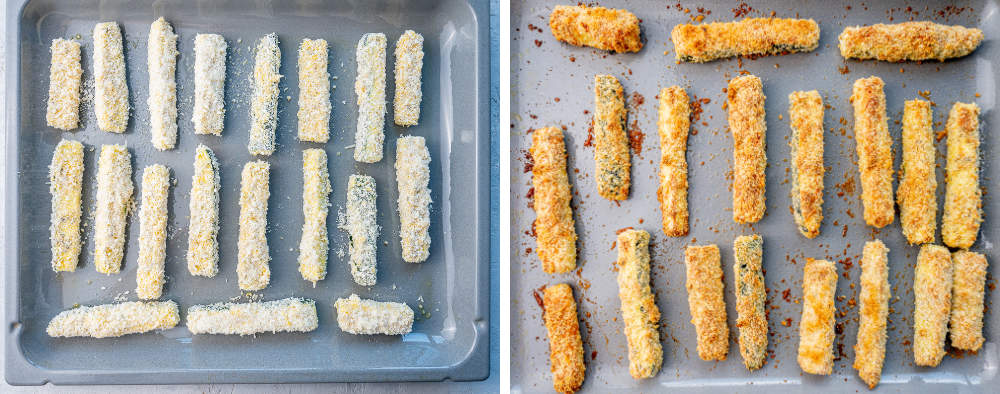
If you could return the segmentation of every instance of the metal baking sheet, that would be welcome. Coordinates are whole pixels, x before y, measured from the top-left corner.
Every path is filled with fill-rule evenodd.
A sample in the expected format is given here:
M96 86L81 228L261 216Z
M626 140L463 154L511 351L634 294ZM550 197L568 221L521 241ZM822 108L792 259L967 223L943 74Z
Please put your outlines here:
M552 391L545 328L532 292L547 284L571 282L578 300L587 369L583 392L679 390L689 392L742 392L867 391L851 366L858 322L859 260L864 242L879 237L889 246L892 297L886 360L879 392L995 392L1000 355L996 291L987 290L986 343L978 355L950 353L937 368L914 367L912 360L912 273L918 248L905 244L898 221L878 231L863 223L849 95L855 79L877 74L886 81L887 104L897 170L900 162L900 122L904 101L929 90L934 110L935 130L942 130L953 101L977 102L981 109L985 223L973 250L987 254L991 262L1000 258L993 248L1000 243L996 222L1000 201L994 195L996 166L992 160L1000 145L992 130L1000 121L996 108L1000 29L996 0L947 5L929 1L896 2L782 1L716 2L604 1L601 6L628 9L641 18L645 47L638 54L616 54L559 43L550 34L547 18L557 0L512 2L511 52L511 276L512 392ZM565 126L579 250L578 270L570 274L544 275L529 234L535 215L529 205L530 172L523 171L532 127ZM705 22L741 19L741 15L814 18L821 26L820 47L812 53L677 65L669 37L672 26L702 18ZM664 362L662 371L652 379L637 382L629 376L626 343L622 330L615 270L615 231L630 226L652 233L652 283L660 310ZM758 224L743 226L731 221L732 140L727 127L723 87L743 70L762 77L767 98L767 213ZM844 26L905 21L911 19L980 27L986 35L983 45L969 57L951 61L896 64L842 60L836 41ZM819 237L810 241L797 232L790 211L788 94L793 91L818 89L828 106L825 115L825 216ZM656 126L659 89L675 84L683 86L693 98L708 99L691 133L688 150L691 235L672 239L663 235L656 196L659 143ZM619 77L629 101L629 126L645 136L641 150L633 151L631 198L618 205L598 197L594 179L593 148L585 146L593 107L593 76L604 72ZM717 243L722 252L730 340L729 357L723 362L705 362L698 359L685 289L684 246ZM838 266L836 360L832 377L803 375L796 361L803 264L806 257L833 259ZM752 373L744 368L736 341L732 241L737 235L753 233L763 235L769 319L768 363ZM943 197L944 140L937 144L939 208Z
M96 1L65 2L35 0L8 2L8 90L6 227L10 230L6 245L6 378L11 384L174 383L477 380L488 376L489 274L488 3L475 1L286 2ZM132 153L137 199L142 168L155 162L169 166L176 181L170 192L165 299L177 300L183 312L189 306L241 297L235 275L240 170L251 158L246 149L253 50L259 37L277 31L283 56L276 153L267 159L272 168L268 233L272 273L271 285L252 297L268 300L300 295L318 301L320 327L312 333L261 334L254 337L194 336L182 325L169 331L111 339L51 339L44 328L53 315L78 303L86 305L134 299L138 222L134 214L129 221L127 251L121 275L105 276L94 271L92 233L95 171L100 144L126 143ZM49 44L55 37L76 37L82 42L85 85L92 90L92 30L95 22L117 20L124 34L132 119L125 135L99 132L90 103L82 107L83 128L63 133L45 126L44 106L47 99ZM57 274L50 269L47 167L59 138L77 139L87 145L84 199L86 229L81 265L76 272ZM400 257L394 169L395 139L403 133L426 136L431 155L432 243L430 259L422 264L405 264ZM353 144L357 111L353 89L356 66L353 48L365 32L385 32L389 39L386 139L385 158L377 164L355 164L349 146ZM201 142L215 150L221 164L220 272L215 279L192 278L186 271L188 205L194 149ZM314 288L296 272L301 224L301 150L320 146L328 152L333 189L328 227L331 237L329 275ZM163 15L179 33L178 86L180 131L177 149L161 152L150 147L148 130L146 44L150 22ZM354 172L373 176L378 183L379 283L370 289L354 285L347 264L347 236L337 228L338 212L344 208L348 176ZM331 141L324 145L296 141L297 46L306 37L329 41L332 94ZM199 32L221 33L229 43L226 90L226 127L222 137L192 135L193 38ZM419 125L408 130L393 125L391 115L393 43L405 29L414 29L425 37L423 116ZM345 335L336 325L333 300L354 293L379 300L407 302L419 316L412 333L402 337Z

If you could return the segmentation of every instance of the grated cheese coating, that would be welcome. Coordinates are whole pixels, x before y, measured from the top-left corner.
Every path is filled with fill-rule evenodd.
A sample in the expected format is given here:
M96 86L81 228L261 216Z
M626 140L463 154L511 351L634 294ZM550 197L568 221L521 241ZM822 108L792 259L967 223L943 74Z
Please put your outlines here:
M635 379L642 379L654 377L662 367L663 355L659 332L660 311L655 303L655 298L650 285L649 233L641 230L626 230L617 236L618 259L617 261L619 294L624 331L627 339L630 375Z
M703 360L708 361L716 360L721 361L726 359L729 345L729 333L724 296L723 272L721 266L719 250L716 245L698 246L687 246L685 253L686 277L686 286L691 317L691 323L695 326L697 337L697 349L699 357Z
M862 78L855 81L851 98L854 114L854 126L856 146L862 191L863 215L866 223L877 228L881 228L893 222L894 216L893 192L892 188L893 176L893 165L892 140L889 134L883 81L878 77L873 76L868 78Z
M915 365L934 367L940 363L945 354L945 342L952 305L953 269L950 252L943 246L927 244L921 247L918 255L913 282L914 304L913 354Z
M328 66L328 46L325 39L303 39L298 50L298 78L299 82L298 111L298 138L302 141L325 143L329 138L329 120L331 111L329 74L327 70Z
M81 58L81 44L76 41L58 38L53 40L50 49L51 54L50 73L46 119L46 125L59 129L68 131L77 128L79 124L79 111L80 105L82 73Z
M195 134L208 134L220 136L224 128L225 109L224 94L224 88L226 76L226 63L227 43L223 36L216 34L198 34L194 40L195 64L194 68L195 78L194 106L192 119Z
M643 44L640 38L640 21L634 14L624 9L612 9L601 7L588 7L584 5L572 6L556 5L549 17L549 26L555 39L577 46L585 46L622 53L627 52L637 52L642 49Z
M738 223L755 223L763 217L766 209L766 176L765 172L767 164L766 147L765 98L760 78L751 74L731 79L727 91L728 121L734 143L733 158L733 220Z
M173 301L152 302L129 302L91 306L82 306L61 312L51 320L46 329L47 333L50 337L78 337L109 338L158 330L166 330L175 327L179 321L178 305Z
M549 341L550 370L553 378L553 386L556 392L571 393L579 389L584 381L586 367L584 363L583 347L580 333L576 302L573 296L572 288L567 284L562 283L544 288L543 303L544 312L543 317Z
M941 61L968 55L978 47L984 38L984 34L980 29L943 25L924 21L893 24L877 24L869 26L846 27L838 37L840 53L844 58L869 59L892 62L930 60L935 59Z
M356 49L357 69L357 75L354 87L359 112L355 137L354 158L356 162L373 163L380 161L383 156L384 128L386 105L386 36L382 33L366 33L359 41Z
M887 335L887 319L889 311L889 306L888 302L891 297L891 292L888 280L888 254L889 250L879 239L865 243L861 265L862 272L860 278L861 292L859 297L860 309L859 313L860 319L856 342L854 346L855 358L853 365L861 378L871 390L879 383L884 363Z
M219 303L207 305L196 305L188 308L186 326L191 333L196 335L209 334L238 335L242 336L263 333L294 332L310 332L318 328L318 315L315 301L302 298L287 298L278 300L263 302L237 303Z
M358 335L402 335L411 332L414 319L414 311L404 303L392 302L381 302L359 298L355 293L348 298L340 298L334 303L337 311L337 321L340 328L345 332Z
M191 275L198 276L213 277L218 273L219 247L217 238L219 230L219 198L220 183L219 164L213 151L201 143L197 148L193 166L192 187L190 194L189 209L190 218L187 257L187 266Z
M789 53L814 51L819 46L820 26L813 19L753 18L748 18L737 22L719 22L703 24L680 24L675 26L671 33L671 39L674 44L676 59L685 62L705 62L737 56L783 55Z
M123 54L123 45L121 32L116 22L104 22L96 24L93 34L94 45L93 62L95 91L94 108L99 128L108 132L123 133L128 125L130 107L129 102L129 92L125 77L126 67Z
M950 342L952 347L963 350L978 351L984 343L983 328L984 302L985 284L988 267L986 256L978 253L966 251L958 251L951 256L954 266L952 301L952 306L950 316Z
M120 272L126 235L126 227L127 219L132 203L133 193L131 156L125 145L102 145L98 166L98 171L94 236L95 244L95 265L97 272L105 274L116 274Z
M81 142L62 139L55 149L49 170L49 179L52 211L50 220L51 264L53 271L75 271L78 264L81 246L82 187L84 168L84 148Z
M688 167L686 159L687 141L690 128L690 109L689 98L685 90L677 85L660 90L658 117L658 132L660 141L661 157L659 168L659 187L657 191L657 199L661 208L663 232L668 236L686 236L689 232L688 191Z
M824 148L823 124L824 108L822 98L816 90L805 92L799 91L791 93L788 97L792 136L790 143L792 160L792 185L791 195L794 218L799 231L807 238L814 238L819 234L823 216L822 211L825 169L823 160Z
M982 204L982 191L980 187L980 140L979 119L980 109L975 103L958 103L953 104L947 123L947 144L946 191L942 221L942 240L947 246L966 249L975 243L983 219Z
M768 329L767 314L765 310L766 291L763 273L763 264L762 257L763 239L757 234L750 236L740 236L735 239L733 246L735 263L733 267L736 281L736 308L738 316L736 325L739 329L739 344L745 367L749 370L755 370L761 368L767 360Z
M253 155L271 155L275 149L275 131L277 123L277 103L280 92L279 83L283 76L280 74L281 54L276 33L271 33L261 38L256 49L253 79L253 95L250 108L251 126L249 134L248 151Z
M411 30L406 30L397 41L395 51L395 70L394 123L401 126L414 126L418 124L420 113L420 106L422 98L421 81L424 52L423 51L423 36Z
M238 264L237 269L239 288L246 291L261 290L269 285L270 275L269 261L270 257L266 233L267 225L268 200L270 195L269 186L269 163L262 161L256 161L245 164L241 176L240 207L238 250Z
M797 360L800 367L806 373L818 375L828 375L832 373L833 363L833 347L835 336L834 328L835 322L835 297L837 277L836 266L832 262L825 260L816 260L808 258L804 268L803 285L803 303L802 315L800 319L799 332L800 337Z
M424 137L416 136L405 136L398 139L395 165L398 190L398 208L400 223L400 237L403 261L417 263L425 261L429 256L429 251L431 240L429 232L430 220L431 191L429 187L430 169L429 171L430 155L425 143Z
M376 221L376 186L375 181L371 176L357 175L351 175L349 181L346 206L347 216L343 229L347 231L350 239L349 247L351 272L355 282L362 286L374 286L377 278L377 262L376 258L377 244L380 228Z
M303 153L303 207L304 221L302 229L302 237L299 245L300 253L298 259L300 273L303 279L312 282L314 286L316 282L325 278L327 272L328 252L329 244L327 228L327 220L329 209L329 195L331 191L328 168L328 162L326 152L321 149L305 149Z
M178 37L162 16L151 25L148 43L147 58L149 81L149 93L147 101L150 113L150 124L153 146L159 150L167 150L175 148L177 136L176 74L177 42Z
M572 209L570 204L572 197L567 172L567 155L562 131L556 127L548 127L535 130L532 134L532 144L530 151L534 164L532 171L532 185L535 191L532 208L536 214L534 225L536 232L537 252L545 273L561 273L568 272L576 268L577 251L576 246L577 237Z
M136 293L137 297L144 300L157 299L161 297L164 280L164 266L166 254L166 245L168 210L168 194L170 183L170 170L165 166L156 164L144 168L142 180L142 205L140 209L140 229L138 266L136 274Z

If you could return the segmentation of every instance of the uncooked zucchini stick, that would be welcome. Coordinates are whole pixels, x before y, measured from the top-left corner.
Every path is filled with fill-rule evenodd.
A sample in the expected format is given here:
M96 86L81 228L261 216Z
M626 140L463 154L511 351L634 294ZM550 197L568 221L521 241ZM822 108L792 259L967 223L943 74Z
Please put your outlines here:
M624 333L627 339L630 375L636 379L650 378L656 375L662 366L663 356L658 329L660 317L660 313L650 286L650 278L649 233L641 230L626 230L617 236L618 258L618 281L622 318L625 324Z
M97 272L105 274L116 274L120 272L126 233L126 223L133 197L132 170L130 153L124 145L102 145L98 166L98 171L94 236L95 244L95 265Z
M357 70L357 75L354 87L359 111L355 136L354 157L355 161L367 163L374 163L380 161L383 156L384 129L386 106L386 36L382 33L367 33L362 36L356 48Z
M837 277L836 266L832 262L825 260L816 260L809 258L804 269L803 288L803 306L799 329L800 340L797 360L800 367L806 373L821 375L827 375L832 374L835 315L835 296Z
M147 53L147 60L149 79L149 91L147 102L150 113L149 121L152 137L152 145L159 150L167 150L175 148L177 136L177 106L175 73L176 75L177 37L172 28L162 17L151 24Z
M329 120L332 107L330 101L330 77L328 71L328 46L325 39L303 39L298 50L298 82L299 86L298 105L298 138L302 141L325 143L329 140Z
M681 24L674 27L671 34L677 60L687 62L705 62L737 56L775 55L800 52L809 52L817 48L820 35L819 25L813 19L750 18L735 22L719 22L704 24Z
M767 163L766 148L765 97L760 78L752 75L747 75L730 80L727 91L728 121L734 143L733 180L733 218L736 223L755 223L763 217L766 208L765 201L766 167Z
M894 219L893 192L892 188L893 174L893 157L891 149L892 140L889 134L883 81L878 77L873 76L856 80L853 87L853 94L850 99L854 112L854 126L856 146L862 191L863 215L867 224L877 228L883 227L891 223Z
M372 286L376 284L377 274L377 262L376 258L377 244L380 228L376 221L377 208L376 203L376 183L372 177L363 175L351 175L348 184L346 208L346 220L342 227L348 232L350 242L349 247L351 272L355 282L362 286Z
M572 289L568 284L563 283L552 286L548 286L544 289L543 304L544 312L543 317L549 341L550 370L553 377L553 386L556 392L570 393L579 389L583 382L586 370L577 312L577 305L573 296Z
M872 389L879 383L883 366L886 349L887 329L887 319L889 311L888 299L892 296L888 279L888 255L889 249L879 240L865 242L861 264L862 273L860 278L861 292L859 297L860 313L860 320L856 344L854 345L855 357L853 368L857 370L862 380Z
M397 203L400 223L400 238L403 261L417 263L425 261L429 256L429 250L431 239L429 234L431 194L429 183L430 172L429 167L430 155L425 143L424 137L416 136L406 136L398 138L395 164L398 193Z
M216 34L198 34L194 39L195 63L195 86L193 115L192 119L195 134L208 134L220 136L224 128L225 109L224 94L224 89L226 73L226 60L227 44L223 36Z
M824 107L822 98L816 90L806 92L798 91L788 95L792 135L790 142L792 161L792 183L791 196L794 218L800 233L811 239L819 235L823 216L822 210L824 183L824 132L823 125Z
M94 45L93 60L94 84L95 91L94 102L94 108L99 128L103 131L121 133L125 131L129 118L129 92L125 77L126 67L123 54L123 46L121 33L116 22L105 22L96 24L93 34Z
M204 145L199 145L195 155L189 206L190 218L187 257L187 264L190 274L197 276L213 277L218 273L219 247L217 238L219 230L220 177L219 170L219 165L213 151Z
M246 164L241 175L240 208L238 247L238 264L237 269L239 288L246 291L261 290L268 286L270 278L270 270L269 266L270 256L266 233L269 192L269 163L262 161L254 161Z
M662 229L667 236L686 236L689 230L688 193L688 167L686 159L687 143L690 125L690 109L689 98L685 90L677 85L660 90L659 98L658 131L660 141L661 157L659 172L659 186L657 194L662 216Z
M67 131L77 128L79 124L79 111L80 105L82 72L81 57L81 44L76 41L58 38L53 40L50 49L51 54L50 73L46 118L46 122L48 126Z
M61 312L51 320L47 327L47 334L51 337L81 337L104 338L119 337L125 335L143 333L156 330L166 330L175 327L179 322L178 305L173 301L129 302L91 306L81 306Z
M311 281L315 287L316 282L324 279L327 273L328 251L329 242L327 228L327 220L329 209L329 195L331 191L328 168L328 160L325 151L321 149L308 149L303 151L303 208L304 220L298 261L300 274L304 280Z
M577 253L576 246L577 236L570 202L572 198L567 172L567 156L562 131L556 127L547 127L535 130L532 134L532 145L530 151L534 164L532 170L532 183L535 191L533 208L537 216L533 226L536 232L537 252L545 273L564 273L575 269Z
M846 27L839 37L839 47L841 55L845 58L864 59L874 59L891 62L931 60L935 59L941 61L948 59L966 56L975 50L983 40L984 34L980 29L936 24L928 21L892 24L877 24L869 26Z
M340 328L345 332L358 335L401 335L410 333L414 319L414 311L404 303L392 302L381 302L359 298L355 293L348 298L340 298L334 303L337 311L337 321Z
M706 246L688 246L685 251L685 260L687 276L686 285L690 311L697 335L697 350L700 358L705 361L718 360L725 360L728 352L729 334L724 296L723 272L721 266L719 250L715 244Z
M170 183L170 172L167 167L159 164L155 164L144 168L142 180L142 204L140 210L140 228L138 265L136 275L136 294L139 299L148 300L157 299L161 297L164 280L164 266L166 254L167 221L168 217L168 194Z
M768 328L767 317L765 310L766 292L762 266L763 240L758 234L750 236L740 236L735 239L733 247L735 260L734 267L736 286L736 296L738 317L736 325L739 329L739 339L740 351L747 369L752 370L758 369L764 365L766 358Z
M899 207L902 232L909 243L918 245L933 242L935 237L937 208L935 163L934 132L932 128L932 111L930 102L918 99L905 101L902 128L902 163L901 176L897 190L897 202Z
M192 334L254 335L260 333L299 332L310 332L318 328L318 316L315 301L302 298L285 298L285 299L263 302L237 303L219 303L208 305L196 305L189 308L187 312L186 326Z
M594 142L595 161L598 193L603 197L609 200L624 200L628 198L630 185L630 169L629 142L625 128L627 112L625 108L624 94L622 86L614 76L608 75L596 75L595 80L595 108L593 124L595 137Z
M53 271L75 271L81 251L82 182L85 165L83 161L84 157L83 146L80 142L62 139L55 149L49 170L49 178L52 210L50 222L51 264Z
M603 50L614 51L619 53L640 51L643 46L640 36L640 21L634 14L624 9L612 9L601 7L588 7L584 5L574 6L556 5L549 17L549 26L555 39L577 46L587 46Z
M983 254L966 251L958 251L951 256L954 266L952 304L950 319L950 332L951 346L957 349L976 351L980 349L985 340L982 333L983 325L985 281L988 266L986 258Z
M423 36L411 30L406 30L397 41L395 51L395 72L394 123L401 126L414 126L418 124L422 97L422 70L424 53L423 48Z
M952 305L953 267L949 250L943 246L927 244L921 247L917 259L914 277L914 309L913 352L915 365L934 367L938 365L945 354L945 342Z
M947 123L947 144L946 191L942 224L942 239L946 245L956 248L969 248L975 243L982 220L982 191L980 187L980 154L979 107L973 103L955 103L950 111Z
M253 94L250 108L251 126L249 134L248 150L251 155L271 155L275 149L275 131L277 123L277 105L279 93L279 82L283 76L280 74L281 54L276 33L271 33L261 38L256 49L253 79Z

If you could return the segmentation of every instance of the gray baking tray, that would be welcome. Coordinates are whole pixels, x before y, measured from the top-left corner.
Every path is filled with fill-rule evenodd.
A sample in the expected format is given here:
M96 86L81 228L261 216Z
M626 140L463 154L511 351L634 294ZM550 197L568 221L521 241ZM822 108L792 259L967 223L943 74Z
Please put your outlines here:
M600 2L603 7L628 8L641 19L645 46L638 54L615 54L558 43L549 32L547 18L557 0L511 2L511 274L512 392L551 392L546 333L532 292L546 284L571 282L578 300L587 366L584 392L679 390L683 392L850 392L867 390L852 367L859 309L848 305L858 294L859 260L864 242L877 236L889 246L892 298L886 360L879 392L995 392L1000 354L996 291L987 290L986 343L978 355L951 355L936 368L915 367L912 362L912 273L918 248L905 245L898 221L878 231L863 224L849 96L854 79L875 75L884 79L897 170L900 162L900 124L903 102L928 89L934 103L935 130L941 130L953 101L975 101L981 108L985 223L973 250L987 254L992 263L1000 259L993 246L1000 244L997 222L1000 201L995 196L997 166L992 159L1000 144L993 131L1000 120L995 108L1000 56L1000 8L995 0L959 2L952 7L936 2L753 1L746 4L720 1L674 2L617 0ZM523 171L525 154L531 143L527 129L551 125L565 126L579 250L579 270L571 274L544 275L534 249L536 240L526 234L535 216L527 202L531 174ZM747 9L748 16L813 17L821 26L820 48L811 53L695 64L676 64L669 33L673 26L704 14L704 21L730 21ZM662 371L652 379L637 382L628 375L628 360L613 263L618 253L612 247L617 229L630 226L652 233L652 282L660 310L664 362ZM732 141L727 128L723 88L742 69L762 77L767 98L767 215L756 225L736 225L731 218ZM980 27L987 35L981 47L969 57L952 61L896 64L842 60L836 42L843 26L907 20L911 18ZM677 83L691 95L709 99L689 139L691 235L671 239L662 233L657 199L659 144L656 128L659 89ZM825 115L825 216L819 237L808 241L797 232L790 211L788 94L793 91L818 89L828 106ZM633 152L632 195L619 206L597 196L594 178L593 148L584 146L593 109L592 77L600 72L618 76L630 98L630 123L646 135L640 152ZM796 362L803 264L806 257L825 258L838 262L838 329L833 376L804 376ZM716 243L722 251L730 340L728 360L718 363L699 360L686 295L683 250L686 245ZM768 362L760 371L745 370L736 342L732 242L737 235L753 233L763 235L765 278L770 312ZM943 194L944 141L938 144L939 205Z
M69 2L36 0L8 2L7 127L8 169L6 203L8 234L6 245L6 378L11 384L174 383L477 380L488 376L489 274L489 76L488 3L471 1L215 2L177 1L91 1ZM171 188L165 298L177 301L183 310L192 305L232 299L305 297L317 300L320 324L315 332L248 337L192 336L183 325L164 332L110 339L52 339L45 335L45 324L57 313L76 304L96 304L134 298L138 221L130 218L123 273L109 277L96 273L92 261L93 183L100 144L126 143L132 153L137 198L142 167L155 163L169 165L177 184ZM269 32L278 32L283 58L276 155L266 158L272 165L268 232L272 273L271 286L249 297L240 295L235 274L239 183L242 165L252 159L247 150L249 80L256 41ZM83 44L84 78L91 81L92 29L95 22L118 20L125 36L132 119L124 136L98 131L90 104L82 107L83 129L63 133L45 126L50 41L57 37L78 37ZM392 71L394 42L406 28L425 36L424 95L420 125L409 129L397 128L387 114L385 159L376 164L355 164L351 152L357 112L353 90L355 71L354 46L364 32L385 32L390 39L387 98L393 97ZM79 139L87 146L84 197L86 230L81 265L75 273L54 274L49 267L47 167L59 138ZM426 136L431 155L432 243L430 259L422 264L405 264L400 257L394 169L395 139L403 133ZM213 279L194 278L186 272L188 201L194 148L201 142L214 149L221 163L220 273ZM321 146L327 151L333 189L328 227L331 235L329 274L314 288L296 272L301 224L301 150ZM180 129L177 149L160 153L150 146L148 132L146 45L150 22L163 15L180 35L177 73ZM367 289L353 284L347 263L347 236L335 226L344 203L348 176L353 173L372 175L377 181L380 236L378 285ZM296 141L297 46L305 36L329 41L332 94L331 141L324 145ZM226 127L222 137L192 135L193 37L200 32L222 33L229 44L226 90ZM333 300L355 293L373 299L406 302L420 315L412 333L401 337L345 335L336 325Z

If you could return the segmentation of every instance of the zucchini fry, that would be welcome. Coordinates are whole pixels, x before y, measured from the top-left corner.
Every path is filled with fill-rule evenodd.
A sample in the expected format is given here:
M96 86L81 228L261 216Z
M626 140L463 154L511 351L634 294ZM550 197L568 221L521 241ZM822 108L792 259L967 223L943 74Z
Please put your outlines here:
M982 220L982 191L980 187L980 154L979 107L973 103L955 103L950 111L947 126L947 146L946 191L942 224L942 239L947 246L967 249L975 243Z
M766 148L765 98L760 78L752 75L747 75L730 80L727 91L728 121L734 144L733 157L733 218L736 223L755 223L763 217L766 207L766 177L765 170L767 165Z
M84 148L81 142L62 139L56 148L49 169L49 178L52 210L50 222L51 264L53 271L76 271L81 251L81 229L83 176L84 170Z
M193 114L192 119L195 134L208 134L220 136L223 130L225 113L224 90L226 71L226 60L227 44L223 36L216 34L198 34L194 39L195 50L195 86Z
M381 160L383 156L384 129L386 106L386 36L382 33L369 33L363 35L356 48L357 68L357 77L354 85L359 113L355 137L354 156L355 161L366 163L375 163Z
M679 24L674 27L671 34L677 60L685 62L705 62L737 56L776 55L788 53L809 52L817 48L820 34L819 25L812 19L749 18L736 22L697 24Z
M587 46L603 50L614 51L619 53L640 51L643 46L640 36L640 30L639 19L629 11L622 9L612 9L601 7L574 6L556 5L549 17L549 27L554 37L558 40L576 46Z
M79 111L80 105L82 73L81 56L81 44L76 41L58 38L53 40L50 49L51 54L50 73L46 118L46 122L48 126L67 131L77 128L79 124Z
M123 43L121 32L116 22L105 22L96 24L93 34L94 45L93 60L94 84L95 89L94 98L94 108L99 128L104 131L118 133L123 133L128 125L130 105L129 100L129 91L125 76L126 68L123 53Z
M891 62L933 60L943 61L947 59L966 56L975 50L983 40L984 34L980 29L943 25L924 21L893 24L877 24L869 26L846 27L839 37L839 47L841 55L845 58L863 59L872 59Z
M853 106L856 148L862 189L863 216L867 224L880 229L894 221L894 213L892 183L893 179L893 156L891 147L892 141L888 131L888 122L886 114L885 95L883 90L884 84L880 78L874 76L856 80L853 87L853 94L850 100Z
M768 330L767 315L765 310L766 292L762 266L763 240L758 234L750 236L740 236L735 239L733 248L735 257L734 270L736 285L736 294L738 318L736 324L739 329L739 344L745 367L749 370L754 370L762 367L766 361L767 339Z
M626 230L617 236L618 256L617 266L619 270L617 279L621 304L622 319L625 325L624 330L628 345L629 367L630 375L637 380L654 377L661 368L663 355L658 328L660 317L660 313L650 286L650 278L649 233L641 230Z
M140 226L138 266L136 274L136 294L138 298L145 300L152 300L160 298L164 282L164 266L166 255L167 221L168 217L168 193L170 185L170 170L165 166L156 164L144 168L142 180L142 205L140 209Z
M807 238L814 238L819 234L823 216L822 210L824 183L824 132L823 125L824 107L822 99L818 92L814 90L806 92L794 92L789 95L789 112L792 131L791 147L793 184L791 195L794 217L799 231Z
M803 371L807 373L821 375L827 375L832 374L835 315L835 296L837 277L836 266L832 262L825 260L816 260L809 258L804 269L803 286L803 309L799 329L800 340L797 361Z
M567 172L567 158L563 135L560 129L555 127L548 127L535 130L532 137L533 142L530 153L533 159L532 180L535 192L533 208L537 216L534 225L536 231L537 251L545 273L561 273L568 272L576 268L576 246L577 236L570 202L572 197Z
M341 298L336 301L337 317L338 326L345 332L358 335L403 335L411 332L414 319L414 312L406 303L392 302L381 302L359 298L355 293L348 298Z
M687 277L686 283L690 311L697 335L697 348L699 356L702 360L709 361L716 360L721 361L726 359L728 351L729 332L727 322L727 315L724 298L723 272L721 268L719 249L715 244L705 246L688 246L685 251L685 261Z
M914 277L914 328L913 350L915 365L934 367L939 364L945 354L945 342L952 305L953 267L950 254L947 248L937 245L928 244L921 247L917 260Z
M594 147L598 193L603 197L609 200L624 200L628 198L630 185L630 168L629 143L625 128L627 112L625 108L623 88L616 78L610 75L596 75L595 80L595 102L596 106L594 114Z
M879 383L885 357L887 334L887 319L889 311L888 301L891 297L891 292L888 280L888 254L889 250L879 239L865 243L861 265L862 272L860 278L861 292L859 297L860 309L860 320L856 343L854 347L855 357L853 368L857 370L862 380L872 389Z
M567 284L563 283L545 287L543 299L544 311L543 315L549 341L550 369L553 376L553 384L555 391L563 393L572 393L579 389L584 381L586 368L584 362L583 350L577 311L577 305L573 297L572 288Z
M264 161L256 161L245 164L241 174L240 207L238 247L238 262L237 269L239 288L245 291L263 290L269 284L270 278L269 260L271 260L266 233L269 192L269 180L270 164Z
M659 186L657 194L662 216L662 229L667 236L686 236L689 232L688 191L688 167L686 159L688 132L690 128L690 109L689 98L684 89L678 86L672 86L661 90L658 119L658 132L660 140L661 158L659 170Z
M126 223L132 202L134 187L131 179L132 173L131 156L125 145L103 145L101 151L98 166L98 171L94 237L95 241L95 265L97 272L110 275L119 273L124 253Z
M933 242L935 237L937 208L935 163L934 132L932 128L932 111L930 102L918 99L905 101L902 134L902 172L896 196L900 212L900 222L903 233L909 243L918 245Z
M151 24L148 42L147 57L149 93L147 100L150 116L149 123L152 136L152 145L159 150L167 150L175 148L177 136L177 110L176 67L178 51L177 46L177 36L170 25L162 17Z
M950 332L951 346L958 349L977 351L981 348L985 340L982 333L983 325L985 283L988 264L985 255L967 251L958 251L951 256L954 266L952 301L952 307L950 317Z

